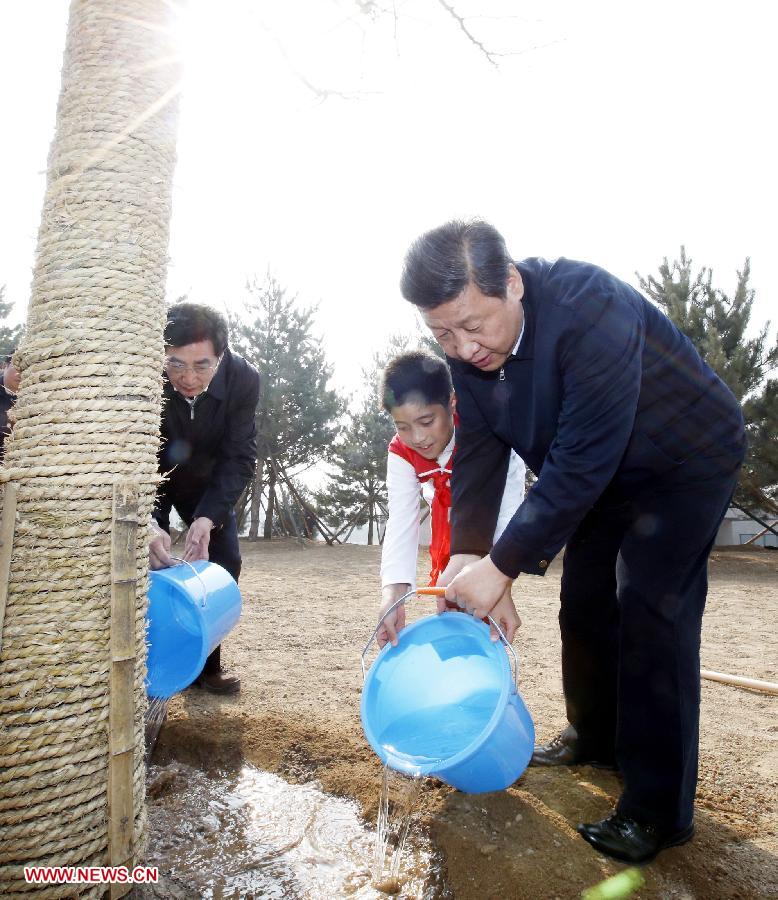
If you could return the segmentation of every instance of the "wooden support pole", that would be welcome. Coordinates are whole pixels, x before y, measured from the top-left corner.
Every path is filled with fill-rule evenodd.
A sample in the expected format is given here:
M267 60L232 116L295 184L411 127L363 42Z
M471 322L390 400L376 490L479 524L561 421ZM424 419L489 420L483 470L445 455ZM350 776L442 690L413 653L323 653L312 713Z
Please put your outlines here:
M309 525L307 512L304 507L301 506L294 493L292 493L292 497L300 514L306 537L310 540L314 540L314 532Z
M301 534L300 533L292 511L289 499L291 495L285 490L282 482L280 488L283 504L284 514L288 522L288 527L299 543L303 543Z
M110 686L108 800L109 824L108 863L113 866L125 866L131 870L134 865L133 827L135 818L133 790L135 743L134 714L135 710L134 681L136 658L135 612L137 589L137 572L138 486L130 482L120 482L114 485L112 525L111 566L111 663ZM131 890L132 884L111 884L110 895L112 899L122 897Z
M350 528L346 537L342 542L345 543L356 526L355 520L358 519L365 509L367 503L363 503L359 508L355 516L348 520L335 532L335 536L340 540L340 535Z
M364 504L361 509L359 514L352 519L351 526L348 531L343 541L346 544L357 526L358 518L362 511L366 508L367 504Z
M245 487L240 497L235 505L234 510L236 513L236 523L238 534L241 532L245 523L246 513L248 505L248 500L253 483L253 478Z
M730 685L768 693L778 695L778 683L754 679L747 677L734 675L703 669L700 672L702 678Z
M751 519L762 525L765 531L769 531L778 536L778 528L776 528L777 522L773 525L771 525L766 521L762 519L759 515L737 503L733 502L731 504L732 508L738 509Z
M301 505L300 499L290 479L286 477L284 480L297 509L299 513L305 534L308 539L313 539L313 534L309 526L308 521L307 511L305 507ZM294 530L300 540L301 538L297 529ZM327 539L325 534L325 541Z
M271 540L274 533L279 536L283 536L281 519L279 513L279 506L274 484L268 484L268 499L267 506L270 525L270 532ZM263 537L267 537L266 536L263 530Z
M2 652L2 640L4 620L7 601L11 559L16 521L17 498L18 486L10 482L5 484L2 517L0 524L0 656Z
M278 477L282 478L287 485L294 498L312 517L317 527L324 537L326 542L330 545L334 542L340 543L338 536L340 532L336 533L329 529L318 515L297 490L294 484L284 468L272 455L270 459L271 464L275 469Z
M768 533L772 527L778 524L778 519L770 525L764 528L759 532L744 542L742 546L746 546L753 543Z
M387 508L380 499L376 498L375 502L385 518L383 525L383 531L381 530L380 523L377 524L379 539L379 545L383 545L386 531L386 527L388 523L388 510Z

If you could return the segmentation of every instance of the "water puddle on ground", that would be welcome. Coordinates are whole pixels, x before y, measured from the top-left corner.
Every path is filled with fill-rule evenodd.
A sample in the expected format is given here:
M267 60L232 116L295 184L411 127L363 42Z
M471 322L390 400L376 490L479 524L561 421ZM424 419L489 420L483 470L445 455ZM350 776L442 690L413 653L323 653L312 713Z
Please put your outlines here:
M356 802L328 795L313 784L291 785L276 775L248 766L216 777L176 762L164 767L153 766L149 769L148 792L150 825L147 864L159 867L160 875L176 886L176 896L206 898L277 898L283 900L330 900L337 897L380 898L392 893L401 898L430 900L446 896L439 865L417 828L409 828L418 799L419 781L385 774L378 833L363 824Z

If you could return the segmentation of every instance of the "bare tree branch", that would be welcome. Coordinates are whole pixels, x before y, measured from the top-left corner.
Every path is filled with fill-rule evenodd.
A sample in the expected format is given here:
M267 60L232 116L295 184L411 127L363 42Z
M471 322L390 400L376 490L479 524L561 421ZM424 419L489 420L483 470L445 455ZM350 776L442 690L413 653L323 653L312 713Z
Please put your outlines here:
M314 83L298 69L291 59L284 44L272 29L263 21L262 26L265 31L273 40L290 71L304 86L313 95L317 102L322 103L331 97L335 97L345 100L358 100L377 93L366 91L353 91L347 92L320 86ZM357 25L356 17L345 20Z
M503 20L512 19L527 22L526 18L518 16L492 16L481 14L465 17L458 13L452 5L444 0L436 0L456 22L469 41L485 56L489 63L499 70L499 65L497 61L501 58L519 56L549 47L566 41L566 37L558 38L538 44L533 44L518 50L511 50L499 51L487 48L474 34L468 26L466 19Z
M438 2L457 23L467 38L483 55L494 68L500 70L496 59L497 54L488 50L484 44L478 40L469 28L463 16L458 13L454 7L444 0L438 0Z

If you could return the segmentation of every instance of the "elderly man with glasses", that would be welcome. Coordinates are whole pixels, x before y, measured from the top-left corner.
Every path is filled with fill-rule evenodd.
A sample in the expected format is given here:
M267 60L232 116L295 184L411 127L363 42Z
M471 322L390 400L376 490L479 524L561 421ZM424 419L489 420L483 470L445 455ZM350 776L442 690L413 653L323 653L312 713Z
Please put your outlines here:
M5 440L9 436L11 428L8 418L8 414L16 400L16 396L20 383L20 373L15 367L12 360L15 349L10 349L2 355L0 377L0 460L3 456Z
M255 416L259 392L259 375L253 367L228 348L228 328L223 316L207 306L182 301L169 308L165 332L165 369L161 431L160 471L165 477L159 488L153 518L154 535L150 545L150 567L155 570L175 564L170 555L169 516L173 507L188 526L182 558L188 561L208 559L222 566L238 581L241 562L234 505L253 474L257 460ZM223 670L218 646L207 660L196 685L215 693L237 693L241 682Z

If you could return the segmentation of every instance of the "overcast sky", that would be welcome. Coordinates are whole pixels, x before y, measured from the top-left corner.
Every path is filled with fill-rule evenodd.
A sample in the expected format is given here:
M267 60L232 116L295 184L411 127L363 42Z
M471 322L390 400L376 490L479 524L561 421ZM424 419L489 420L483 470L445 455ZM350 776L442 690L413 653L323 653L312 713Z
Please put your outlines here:
M403 252L417 233L453 217L481 215L502 230L514 255L571 256L599 263L632 283L685 243L695 263L714 267L714 283L730 291L745 257L751 255L759 322L778 310L776 135L775 5L765 2L543 2L456 0L468 26L490 51L503 52L496 68L477 50L436 0L396 3L398 14L366 18L347 0L271 3L242 0L191 0L180 18L180 40L185 62L168 291L232 310L240 303L246 278L269 269L307 304L319 303L318 325L341 389L357 388L361 369L390 333L414 328L414 316L396 288ZM65 0L0 0L1 213L0 220L0 284L21 313L27 302L49 143L52 137L67 13ZM336 92L323 101L315 93L324 89Z

